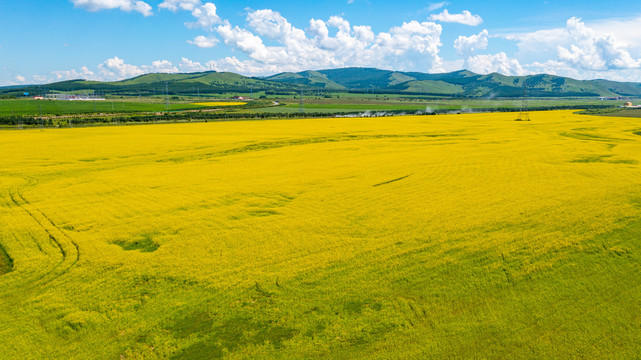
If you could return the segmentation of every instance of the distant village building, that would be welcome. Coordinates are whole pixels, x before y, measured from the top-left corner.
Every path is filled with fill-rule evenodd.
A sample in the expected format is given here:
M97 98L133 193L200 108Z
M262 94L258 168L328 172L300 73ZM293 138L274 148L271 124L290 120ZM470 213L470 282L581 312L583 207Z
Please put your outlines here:
M44 97L40 96L35 96L34 99L39 100L44 100L42 99L51 100L77 101L103 101L107 99L94 95L81 95L73 94L57 93L52 94L46 94Z
M625 108L641 108L641 105L633 105L632 102L625 102L623 106L620 107Z

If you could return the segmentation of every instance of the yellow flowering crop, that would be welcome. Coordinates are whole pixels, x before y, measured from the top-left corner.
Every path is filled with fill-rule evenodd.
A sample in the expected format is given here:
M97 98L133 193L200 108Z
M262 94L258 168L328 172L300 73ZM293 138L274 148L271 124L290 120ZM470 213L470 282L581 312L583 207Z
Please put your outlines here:
M3 358L126 359L208 358L548 358L638 356L641 342L639 310L641 179L641 120L632 118L592 117L565 111L531 113L532 122L516 122L512 113L258 121L10 131L0 131L0 244L10 260L0 258L10 270L0 277L0 352Z
M192 105L202 106L213 107L218 107L239 106L248 104L245 102L226 102L220 101L222 102L205 102L193 103Z

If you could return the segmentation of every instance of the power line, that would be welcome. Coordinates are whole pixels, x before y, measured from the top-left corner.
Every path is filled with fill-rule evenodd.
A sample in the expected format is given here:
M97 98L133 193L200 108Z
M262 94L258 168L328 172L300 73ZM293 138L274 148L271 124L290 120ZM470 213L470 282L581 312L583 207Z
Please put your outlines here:
M531 121L530 116L527 99L528 94L527 93L527 85L525 81L524 80L523 87L523 95L518 118L515 120L520 121Z

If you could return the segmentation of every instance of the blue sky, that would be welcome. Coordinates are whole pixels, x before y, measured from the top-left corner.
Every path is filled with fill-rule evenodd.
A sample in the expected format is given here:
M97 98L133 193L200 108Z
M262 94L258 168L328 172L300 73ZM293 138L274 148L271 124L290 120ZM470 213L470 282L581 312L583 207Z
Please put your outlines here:
M601 1L424 1L333 0L327 1L244 1L160 0L5 0L0 3L0 85L43 83L79 78L107 81L123 79L150 72L230 71L253 76L267 75L280 72L358 66L408 71L439 72L467 69L479 73L499 72L508 75L548 73L583 79L604 78L622 81L641 81L641 1L619 1L614 5Z

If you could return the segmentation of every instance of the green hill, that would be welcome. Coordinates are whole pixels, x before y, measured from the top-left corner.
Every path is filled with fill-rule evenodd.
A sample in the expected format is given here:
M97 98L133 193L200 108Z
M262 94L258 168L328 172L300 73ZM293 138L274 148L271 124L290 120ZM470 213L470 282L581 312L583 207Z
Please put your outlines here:
M519 97L523 95L523 84L527 85L529 95L537 97L581 96L604 96L608 97L623 96L641 96L641 84L631 83L624 83L602 80L585 81L545 74L526 76L508 76L496 73L485 75L476 74L467 70L438 74L431 74L416 72L400 72L368 68L344 68L309 72L287 73L266 77L265 80L282 83L331 88L326 84L338 84L332 88L342 88L353 91L365 91L422 93L438 95L448 95L489 98L498 97ZM317 79L323 79L322 85Z
M579 80L547 74L524 76L508 76L495 73L483 75L464 70L447 73L432 74L416 72L402 72L369 68L344 68L294 73L286 72L262 78L245 76L233 73L212 71L195 73L169 74L147 74L129 79L113 82L105 82L74 80L39 86L6 87L0 89L0 96L20 96L23 92L38 93L45 91L75 91L80 90L95 91L114 95L139 94L143 95L164 94L167 90L170 95L180 94L187 95L197 93L243 93L264 91L269 94L293 95L302 89L308 91L322 89L330 92L334 91L424 94L480 98L509 97L522 97L526 84L529 97L602 97L641 96L641 84L635 83L604 80Z
M266 78L266 80L282 83L286 83L335 90L345 90L346 87L331 80L326 76L328 75L315 71L306 71L301 73L282 73Z

